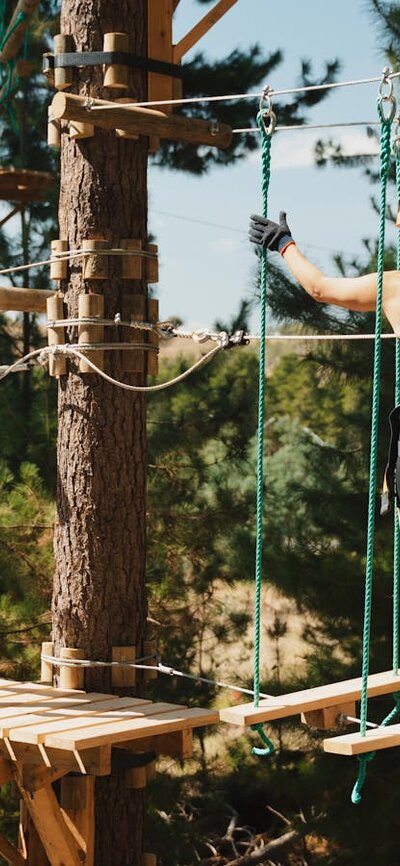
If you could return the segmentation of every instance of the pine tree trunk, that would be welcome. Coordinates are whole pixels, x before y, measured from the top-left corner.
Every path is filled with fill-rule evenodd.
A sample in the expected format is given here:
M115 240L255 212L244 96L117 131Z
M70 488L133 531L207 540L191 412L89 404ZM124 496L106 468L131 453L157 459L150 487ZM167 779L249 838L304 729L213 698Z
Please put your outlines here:
M55 548L56 568L53 599L53 637L56 654L62 646L81 648L83 657L110 661L112 646L134 645L141 653L146 617L144 577L145 547L145 465L146 461L145 400L141 395L127 393L105 382L96 374L78 374L75 362L69 375L59 379L58 485ZM110 131L96 130L94 137L73 143L64 132L61 157L60 238L67 240L69 248L80 248L84 239L104 238L117 247L123 238L146 239L147 207L147 140L123 140ZM143 846L143 798L141 792L127 790L120 775L96 780L96 866L141 866ZM129 33L131 52L142 55L146 53L146 0L62 0L61 32L74 35L77 50L102 50L104 32L120 31ZM119 279L120 258L110 259L110 280L83 284L80 263L72 262L66 299L69 317L77 315L79 293L86 289L105 294L105 314L108 319L121 310L122 295L146 291L146 284ZM144 73L132 72L131 89L126 92L104 91L101 68L78 70L76 92L109 98L127 95L145 99L146 85ZM110 669L92 669L86 672L85 688L98 691L111 691ZM142 375L122 374L117 353L107 352L105 356L106 369L123 380L143 385ZM113 330L107 327L104 339L115 340ZM68 337L76 341L76 331Z

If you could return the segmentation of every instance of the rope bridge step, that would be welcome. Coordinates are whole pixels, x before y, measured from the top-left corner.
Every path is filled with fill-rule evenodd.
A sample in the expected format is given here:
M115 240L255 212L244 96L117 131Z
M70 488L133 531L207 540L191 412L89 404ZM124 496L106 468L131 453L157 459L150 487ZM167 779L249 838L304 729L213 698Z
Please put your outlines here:
M259 723L281 719L331 707L339 707L350 702L360 700L362 689L362 677L291 693L273 698L261 699L257 708L251 703L220 709L220 717L221 721L236 725L249 726ZM400 687L400 676L395 676L391 671L370 675L368 679L368 693L369 697L384 695L398 691Z
M388 727L381 727L367 731L364 736L359 732L326 739L323 742L324 752L347 756L356 756L381 750L400 746L400 724L396 724Z

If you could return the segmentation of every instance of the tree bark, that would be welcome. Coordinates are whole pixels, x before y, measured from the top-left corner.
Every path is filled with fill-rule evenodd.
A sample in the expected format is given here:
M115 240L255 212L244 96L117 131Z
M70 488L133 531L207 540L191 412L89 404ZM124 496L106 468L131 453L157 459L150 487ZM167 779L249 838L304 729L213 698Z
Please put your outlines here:
M134 645L140 655L145 630L146 608L144 577L145 551L145 466L146 460L145 401L142 395L128 393L108 384L96 374L79 374L77 364L71 364L69 375L61 377L59 388L58 481L55 550L56 567L53 598L53 637L56 655L62 646L78 647L87 659L110 660L112 646ZM64 133L61 153L60 238L67 240L69 248L80 248L84 239L105 238L111 246L118 246L123 238L147 239L147 139L129 140L117 137L113 131L97 130L93 138L73 142ZM120 776L110 776L96 781L96 866L141 866L143 847L143 794L126 789ZM62 0L61 33L74 35L77 50L102 50L104 32L127 31L132 53L146 55L147 0ZM81 266L76 260L70 263L70 277L65 296L69 316L77 316L79 292L87 290L105 294L105 316L110 319L121 310L122 295L147 292L144 282L120 280L120 259L110 258L110 280L83 282ZM133 71L130 89L122 93L103 89L101 68L77 70L75 93L110 98L128 95L141 100L146 96L145 74ZM110 669L95 668L86 672L85 687L90 690L112 691ZM143 375L122 374L117 353L104 352L106 370L126 381L143 384ZM105 328L105 340L116 340L112 328ZM69 334L70 341L76 341L76 331Z

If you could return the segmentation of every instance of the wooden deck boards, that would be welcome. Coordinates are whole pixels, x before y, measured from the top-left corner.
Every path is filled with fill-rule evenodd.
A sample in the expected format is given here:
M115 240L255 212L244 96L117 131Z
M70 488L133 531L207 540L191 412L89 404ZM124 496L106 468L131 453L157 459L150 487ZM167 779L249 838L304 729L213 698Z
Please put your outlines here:
M391 726L368 730L365 736L361 736L360 732L346 734L336 737L328 738L323 741L323 747L325 752L347 756L352 756L374 751L400 746L400 724L392 725Z
M250 703L222 709L219 714L222 721L232 724L247 726L257 723L281 719L320 709L336 706L361 699L362 678L356 678L349 680L279 696L275 698L262 699L257 709ZM391 693L400 689L400 676L396 676L391 672L384 672L371 675L368 681L368 696L372 697Z
M28 761L31 748L42 747L65 752L77 752L99 746L112 745L191 729L219 722L219 713L210 710L194 709L168 703L155 703L145 699L69 690L60 690L39 684L0 680L0 740L19 749L26 745Z

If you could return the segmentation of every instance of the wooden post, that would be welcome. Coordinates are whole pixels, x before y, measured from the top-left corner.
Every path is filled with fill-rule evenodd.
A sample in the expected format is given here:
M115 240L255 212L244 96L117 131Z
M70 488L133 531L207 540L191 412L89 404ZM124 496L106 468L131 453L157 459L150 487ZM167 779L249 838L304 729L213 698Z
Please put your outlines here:
M59 687L61 689L68 689L79 690L84 688L84 668L81 666L74 667L73 666L60 666ZM59 657L62 659L73 659L82 657L82 650L75 648L65 648L60 648Z
M95 112L88 108L86 98L66 92L59 92L54 97L51 105L53 116L57 119L64 119L85 122L90 122L97 126L107 129L124 129L139 135L152 136L178 141L185 141L189 143L210 145L220 149L228 148L232 141L232 129L227 125L176 115L168 116L163 112L153 109L134 106L130 107L115 103L111 106L109 101L91 98L91 105L96 108Z
M84 776L82 777L65 777L61 780L60 801L61 808L64 818L72 834L85 855L84 866L94 866L95 819L94 808L94 776Z
M74 80L72 67L55 67L54 72L54 85L57 90L63 90L70 87L72 85ZM75 44L72 36L58 34L54 36L54 51L55 55L62 53L70 53L75 51Z
M127 89L129 85L129 67L125 65L115 64L111 65L106 65L104 75L103 86L115 89ZM105 33L104 36L103 48L104 52L129 52L129 39L126 33L117 32L115 33Z
M61 293L53 293L53 295L47 299L47 314L49 321L63 320L64 316L64 310L63 297ZM56 356L49 354L49 372L50 376L58 377L66 373L67 365L67 361L66 357L60 354ZM48 342L49 346L56 345L62 345L65 341L65 328L48 328Z
M123 295L122 306L122 316L124 321L145 321L146 317L146 309L147 303L144 295ZM144 350L134 349L132 351L128 350L122 351L121 363L123 371L130 372L139 373L144 371L145 367ZM133 346L139 344L144 344L145 340L145 332L136 328L134 329L124 329L126 342L131 342Z
M143 648L143 654L145 658L156 653L156 642L148 640L144 641ZM145 673L145 680L147 681L152 680L157 678L158 674L156 670L152 671L148 669ZM157 661L155 657L147 660L145 663L147 665L156 667Z
M116 668L112 668L112 686L118 688L130 688L136 685L136 672L135 668L114 667ZM136 650L134 646L126 646L124 647L112 647L112 661L134 663L136 658Z
M52 663L45 661L42 658L41 663L41 673L40 682L52 684L53 682L53 667ZM53 651L54 647L52 642L42 642L41 649L43 654L49 655L53 655Z
M47 855L52 866L82 866L81 851L63 818L57 799L50 785L38 790L32 797L24 787L21 779L17 781L26 807L33 821Z
M104 295L92 293L90 294L79 294L78 314L80 318L93 317L104 318ZM79 336L78 343L104 343L104 325L89 325L79 325L78 329ZM99 349L91 351L84 350L84 352L95 365L100 369L104 369L104 351ZM84 361L80 359L79 364L80 372L93 374L96 372Z

